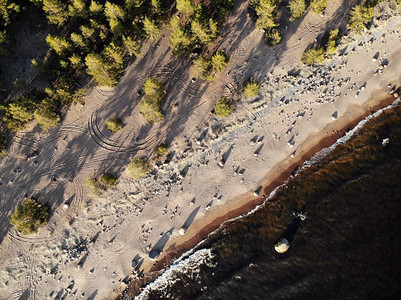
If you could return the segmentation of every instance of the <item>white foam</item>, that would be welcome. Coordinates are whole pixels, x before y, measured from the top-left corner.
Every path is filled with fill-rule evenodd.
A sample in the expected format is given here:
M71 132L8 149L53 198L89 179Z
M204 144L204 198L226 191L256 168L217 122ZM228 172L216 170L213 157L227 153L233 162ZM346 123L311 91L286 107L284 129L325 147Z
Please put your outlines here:
M173 285L179 278L178 274L185 274L189 278L194 281L198 279L200 271L200 266L205 265L209 267L213 267L212 259L214 256L211 251L211 249L202 249L194 252L191 250L185 253L178 259L161 275L154 281L148 284L144 289L139 295L134 298L137 300L143 300L147 299L152 291L160 291L164 293L164 299L172 299L169 293L169 288L173 286ZM193 253L188 256L192 251Z

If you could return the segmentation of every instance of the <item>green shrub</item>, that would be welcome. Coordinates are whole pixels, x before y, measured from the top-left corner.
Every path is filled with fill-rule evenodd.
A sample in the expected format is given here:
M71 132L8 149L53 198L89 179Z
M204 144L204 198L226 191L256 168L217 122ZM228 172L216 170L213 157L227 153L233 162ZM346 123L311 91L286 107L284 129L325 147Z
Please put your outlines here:
M128 164L127 169L128 174L132 177L136 179L143 177L149 173L151 169L151 167L146 157L138 157L136 158L132 158L130 163Z
M326 53L329 55L331 55L335 53L339 37L338 38L339 30L340 29L334 29L336 30L331 30L329 33L328 39L326 47Z
M305 0L291 0L289 1L289 5L290 13L292 18L295 19L299 18L303 16L306 10L306 7Z
M320 13L324 11L324 10L327 6L329 0L311 0L310 5L310 6L315 13Z
M97 196L100 196L103 192L104 191L102 185L97 179L96 177L91 177L93 178L86 178L85 181L87 185L87 186L91 188L93 193Z
M15 212L11 217L10 224L15 226L16 230L20 231L24 235L35 233L37 232L39 228L47 224L49 217L49 211L48 206L42 205L31 199L25 199L22 203L22 205L17 206Z
M251 79L246 85L243 91L243 96L244 94L245 98L252 98L257 96L260 90L260 84Z
M106 125L109 130L115 133L116 132L123 128L124 126L120 118L114 118L106 122Z
M112 188L117 184L118 178L118 177L113 174L109 173L106 173L101 176L94 177L88 178L85 180L89 188L90 187L91 188L94 195L99 196L103 194L107 189Z
M101 183L107 188L112 188L117 184L118 178L118 177L110 173L105 173L101 178Z
M157 157L161 157L167 155L169 152L167 145L164 143L160 144L159 144L155 149Z
M234 106L226 97L222 96L222 97L218 99L215 105L214 110L215 114L219 117L225 117L231 114L231 113L234 109Z
M276 45L280 43L282 39L281 34L279 30L275 28L272 29L266 32L265 36L266 42L268 45L272 46Z
M321 48L312 48L305 50L305 51L302 56L301 60L304 64L309 65L322 64L324 61L324 50Z
M371 21L374 15L373 8L371 7L366 7L359 5L355 5L352 9L350 13L350 18L348 24L352 30L357 32L362 30L363 29L364 29L366 24Z
M228 56L223 52L221 51L214 54L211 59L207 59L203 57L196 58L193 62L193 70L195 77L205 80L212 81L215 79L215 74L223 70L228 64Z

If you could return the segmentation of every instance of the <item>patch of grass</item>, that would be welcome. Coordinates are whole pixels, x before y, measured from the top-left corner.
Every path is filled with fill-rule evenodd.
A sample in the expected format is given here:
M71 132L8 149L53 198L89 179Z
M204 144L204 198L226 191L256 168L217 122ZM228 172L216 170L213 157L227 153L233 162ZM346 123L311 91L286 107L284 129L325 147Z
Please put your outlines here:
M120 118L114 118L106 122L106 125L108 129L114 133L115 133L123 128L124 126Z
M14 226L20 232L25 235L29 234L36 233L40 227L42 227L47 224L49 217L49 208L46 206L38 203L34 200L28 198L23 201L21 205L17 206L15 212L11 217L10 224Z
M113 174L109 173L106 173L101 176L94 177L88 178L85 180L87 184L92 190L95 195L98 196L102 195L106 190L112 188L117 184L118 178L118 177Z
M246 85L243 91L243 96L244 94L245 98L252 98L257 96L260 90L260 84L252 79L246 84Z
M226 117L231 114L231 113L234 109L234 105L225 97L223 96L219 98L216 103L214 109L215 114L219 117Z
M130 163L128 164L127 169L128 174L133 178L137 179L145 176L150 172L151 168L151 166L146 157L138 157L136 158L132 158Z

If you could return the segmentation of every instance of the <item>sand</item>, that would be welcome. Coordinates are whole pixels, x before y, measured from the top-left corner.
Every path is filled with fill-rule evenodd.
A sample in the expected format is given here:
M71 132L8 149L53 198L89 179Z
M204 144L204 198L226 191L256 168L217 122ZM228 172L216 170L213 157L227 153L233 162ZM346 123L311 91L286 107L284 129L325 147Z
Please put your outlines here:
M247 2L238 2L222 33L218 49L225 49L230 56L230 64L213 83L192 80L188 61L173 58L168 47L168 32L155 44L147 41L142 50L142 56L131 63L120 83L113 89L94 87L87 96L85 106L74 105L67 111L60 127L45 133L40 131L35 124L14 137L8 156L0 161L1 176L0 195L1 206L0 221L2 231L0 235L0 298L27 296L33 299L60 298L69 294L72 298L111 299L124 289L128 281L134 277L133 259L145 273L166 255L174 257L174 248L182 250L191 246L225 220L263 201L262 194L270 191L298 164L318 148L319 141L343 134L344 126L367 114L389 96L388 84L399 85L401 76L400 16L386 16L388 9L384 7L381 20L376 20L369 31L346 37L338 48L341 53L318 68L304 67L299 60L303 51L328 28L345 24L350 2L332 0L324 16L310 12L302 19L292 23L284 33L284 41L275 48L268 48L247 13ZM7 223L14 208L25 196L34 197L51 205L52 216L48 224L36 235L22 237ZM137 107L141 96L137 93L148 75L165 81L168 96L163 108L167 117L163 123L152 126L146 124ZM124 171L130 157L144 155L150 157L155 146L164 140L171 146L172 154L169 160L157 164L148 177L138 180L130 179ZM99 197L91 197L85 178L105 172L114 172L121 175L117 186ZM214 103L222 94L238 99L236 112L222 121L211 114ZM243 99L240 94L243 84L251 77L263 83L260 95L253 99ZM108 132L104 121L119 116L125 125L124 129L115 134ZM164 251L155 261L148 259L151 250ZM178 232L183 226L188 228L182 237ZM254 196L256 190L260 196Z

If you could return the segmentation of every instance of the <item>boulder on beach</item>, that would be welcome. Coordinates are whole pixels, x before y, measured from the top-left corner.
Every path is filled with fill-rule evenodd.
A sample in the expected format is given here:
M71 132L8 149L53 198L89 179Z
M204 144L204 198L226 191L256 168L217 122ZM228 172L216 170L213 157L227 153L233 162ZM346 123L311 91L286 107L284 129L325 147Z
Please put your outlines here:
M152 261L153 260L157 258L157 257L162 253L157 250L152 250L151 252L150 250L149 257Z
M281 238L275 245L275 251L279 253L283 253L287 252L290 246L290 245L289 241L285 238Z
M184 235L187 229L188 228L184 226L180 228L182 229L179 230L179 234L182 235Z

